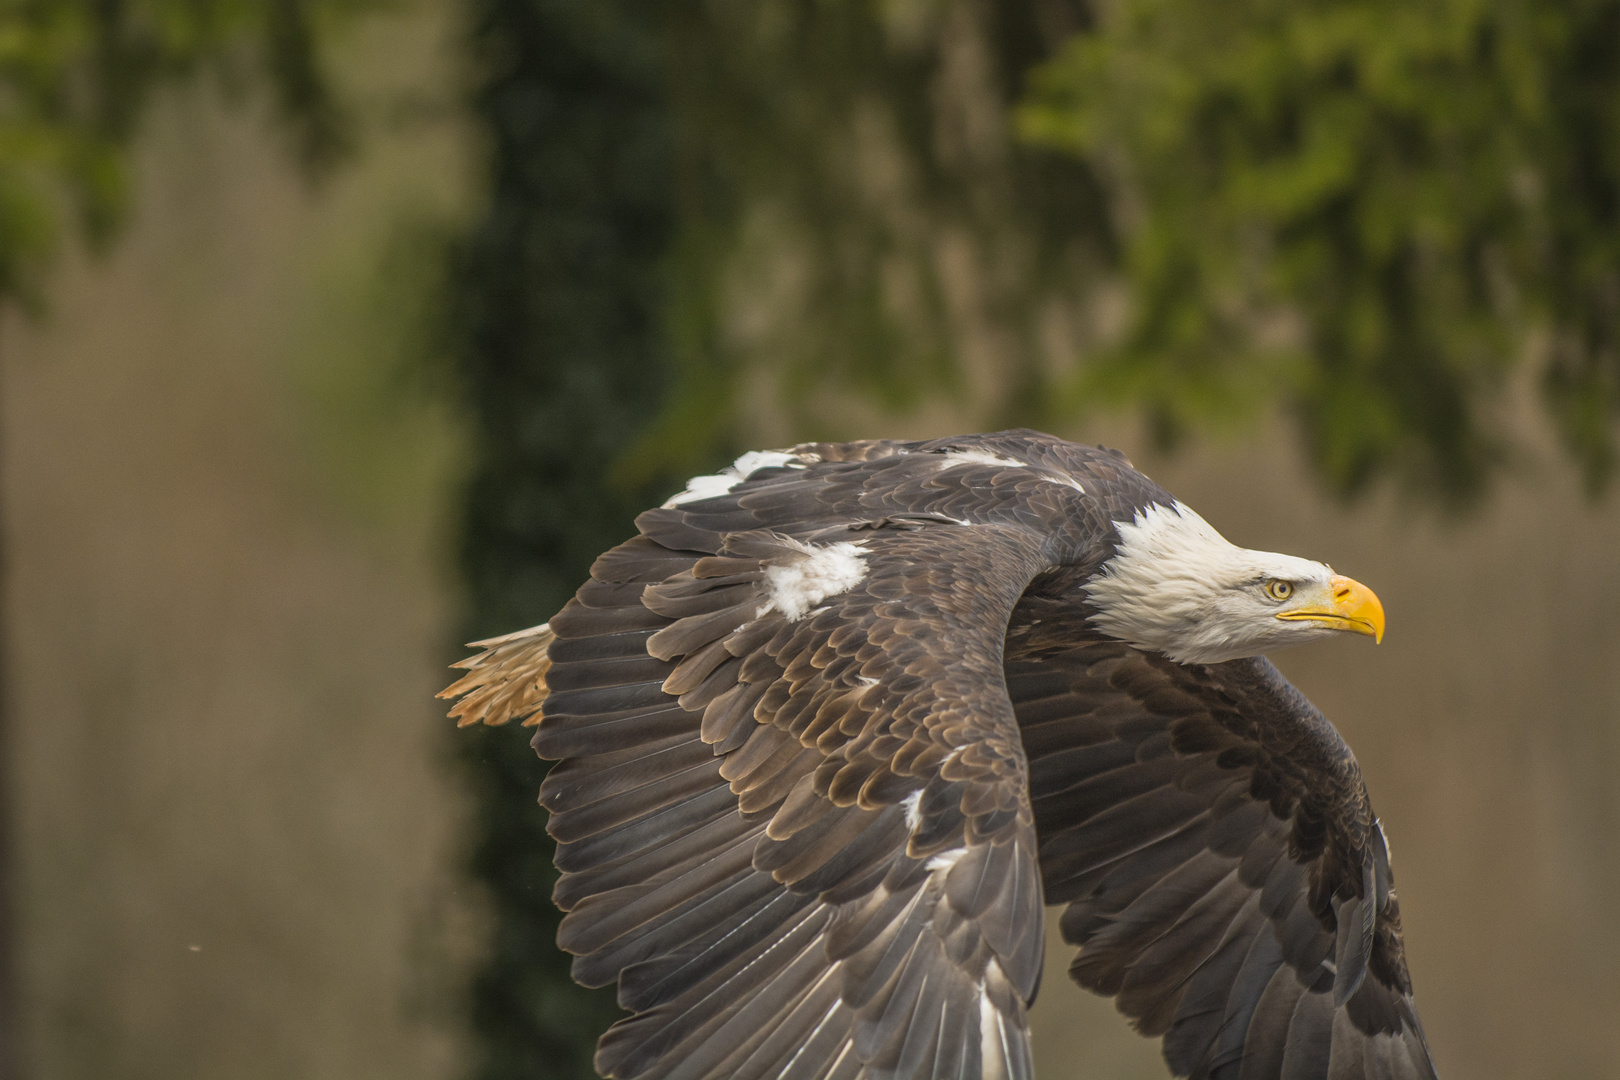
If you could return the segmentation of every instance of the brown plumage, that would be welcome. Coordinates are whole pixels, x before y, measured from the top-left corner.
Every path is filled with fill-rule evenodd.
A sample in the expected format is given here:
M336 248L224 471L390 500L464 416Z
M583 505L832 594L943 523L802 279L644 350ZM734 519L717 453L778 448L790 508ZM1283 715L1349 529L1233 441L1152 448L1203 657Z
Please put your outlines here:
M1262 658L1185 665L1099 633L1085 587L1120 547L1119 523L1174 500L1116 454L1026 431L915 443L812 444L753 460L637 519L640 535L598 558L589 580L546 627L491 640L450 690L462 723L538 715L534 748L556 763L540 791L558 845L560 938L583 985L616 984L630 1016L602 1036L596 1066L607 1077L1031 1077L1026 1012L1040 977L1044 904L1064 904L1063 935L1081 949L1070 972L1082 986L1113 997L1146 1035L1160 1036L1175 1075L1222 1078L1434 1076L1410 994L1386 849L1353 758L1329 723Z

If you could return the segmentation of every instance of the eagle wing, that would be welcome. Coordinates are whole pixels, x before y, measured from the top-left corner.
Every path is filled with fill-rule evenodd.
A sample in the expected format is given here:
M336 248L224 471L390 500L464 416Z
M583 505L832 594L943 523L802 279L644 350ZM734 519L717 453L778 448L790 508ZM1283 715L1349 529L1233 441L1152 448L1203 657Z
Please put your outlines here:
M1081 951L1072 971L1083 986L1114 997L1146 1034L1160 1035L1175 1074L1240 1079L1434 1076L1410 996L1385 845L1353 759L1329 724L1263 660L1185 666L1094 635L1041 581L1065 595L1112 552L1113 522L1167 496L1117 456L1026 432L922 444L818 444L745 459L637 519L640 535L598 558L589 580L549 625L491 641L450 693L467 693L457 716L494 722L540 710L534 748L556 761L541 790L557 849L560 942L584 985L615 984L629 1016L602 1037L596 1067L611 1077L1030 1077L1026 1014L1040 975L1043 900L1067 904L1062 931Z
M800 449L700 484L638 520L639 536L600 557L579 593L545 628L494 641L463 682L478 700L463 716L515 713L506 703L540 704L536 751L556 761L541 790L557 849L560 946L575 954L574 977L585 985L618 984L619 1003L631 1013L600 1040L596 1067L612 1077L1031 1077L1025 1010L1037 987L1043 949L1043 906L1024 754L1001 672L1005 626L1028 581L1050 563L1050 538L1040 524L1079 498L1078 485L985 452L908 452L892 443Z
M1007 680L1028 756L1046 899L1067 905L1061 923L1064 940L1081 948L1070 973L1081 986L1113 998L1142 1033L1162 1037L1165 1059L1174 1075L1229 1080L1283 1077L1433 1079L1434 1069L1412 998L1386 844L1350 750L1325 718L1263 658L1212 665L1181 665L1109 640L1078 640L1021 611L1008 638Z

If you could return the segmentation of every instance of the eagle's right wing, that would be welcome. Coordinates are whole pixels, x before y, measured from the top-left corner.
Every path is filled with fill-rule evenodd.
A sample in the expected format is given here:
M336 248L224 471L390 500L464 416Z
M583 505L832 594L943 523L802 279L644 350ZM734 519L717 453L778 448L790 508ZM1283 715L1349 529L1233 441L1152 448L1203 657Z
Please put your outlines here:
M1331 725L1263 658L1212 665L1182 665L1111 640L1079 641L1051 634L1044 623L1016 625L1008 643L1007 682L1027 750L1047 901L1068 905L1061 922L1065 940L1081 948L1070 973L1083 987L1111 997L1145 1035L1163 1035L1163 1052L1173 1074L1204 1080L1434 1080L1434 1068L1413 1002L1383 832L1371 810L1355 759Z

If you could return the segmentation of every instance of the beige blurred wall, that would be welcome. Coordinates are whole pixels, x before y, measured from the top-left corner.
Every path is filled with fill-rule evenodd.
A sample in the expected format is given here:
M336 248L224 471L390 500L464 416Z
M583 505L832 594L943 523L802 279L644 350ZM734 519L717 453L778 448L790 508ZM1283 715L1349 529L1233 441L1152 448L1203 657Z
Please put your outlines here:
M8 550L6 637L14 682L11 784L18 804L22 988L28 1065L35 1080L106 1077L176 1080L420 1078L456 1076L458 1036L446 1014L445 923L458 909L453 869L460 805L440 761L447 736L435 702L454 602L446 561L456 441L455 421L400 370L412 284L386 258L412 231L453 216L463 199L466 139L455 127L444 4L418 3L413 15L374 22L342 46L361 117L364 157L315 190L289 166L288 139L252 100L228 104L212 85L166 98L145 131L134 220L109 259L68 258L55 278L47 321L29 326L8 310L0 323L3 512Z
M371 132L368 157L315 193L288 168L279 135L249 107L224 108L207 89L172 99L156 115L140 170L139 214L113 258L64 266L46 325L0 322L0 481L10 558L7 633L15 682L14 787L20 806L23 956L30 1058L37 1078L423 1078L456 1074L459 1037L446 1012L470 904L452 875L459 800L440 763L447 735L434 702L454 600L444 557L454 524L455 418L397 371L409 349L411 284L390 279L384 253L417 225L454 216L465 191L466 142L441 109L453 80L437 10L380 25L354 43ZM1065 432L1115 443L1239 543L1323 558L1377 588L1391 616L1385 645L1332 641L1277 658L1352 742L1391 838L1418 996L1444 1076L1487 1080L1620 1078L1620 933L1607 909L1620 888L1620 498L1590 507L1537 436L1522 472L1481 515L1454 525L1386 498L1345 509L1314 494L1283 434L1161 461L1140 452L1128 426ZM1067 951L1056 942L1035 1019L1039 1068L1046 1080L1132 1080L1163 1075L1156 1050L1064 979ZM899 422L872 417L868 434L936 435L973 425L972 410L950 405Z

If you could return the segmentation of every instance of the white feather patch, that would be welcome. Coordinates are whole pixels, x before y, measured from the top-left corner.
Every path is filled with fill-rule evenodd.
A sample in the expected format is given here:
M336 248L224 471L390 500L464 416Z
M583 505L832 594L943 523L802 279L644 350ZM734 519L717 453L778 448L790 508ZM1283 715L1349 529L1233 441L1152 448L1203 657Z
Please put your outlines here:
M953 451L940 455L942 459L941 470L968 464L986 465L1027 470L1039 473L1040 479L1070 487L1084 495L1085 489L1078 481L1064 473L1049 471L1022 461L1003 457L989 452L973 450L969 451Z
M1006 1043L1006 1034L1002 1016L991 1000L985 981L980 981L979 986L979 1020L981 1044L981 1080L1008 1080L1010 1051ZM991 964L999 968L999 964L992 960Z
M688 481L685 489L664 503L663 508L669 508L689 502L725 495L758 470L780 467L802 468L820 459L814 454L799 455L783 451L749 451L719 473L694 477Z
M724 474L699 475L689 479L685 489L680 493L672 497L663 504L664 508L669 508L685 503L714 497L726 494L738 484L742 482L742 477Z
M848 591L866 577L865 551L855 543L842 542L821 546L810 545L784 538L801 556L766 566L764 572L768 600L758 615L774 609L781 612L789 622L797 621L828 597Z
M999 456L985 451L970 450L968 451L950 451L941 455L941 469L970 464L998 466L1012 468L1029 468L1028 463Z
M908 829L914 834L920 826L921 820L920 803L923 793L920 789L911 793L903 800L901 805L905 808L906 821Z
M926 865L926 869L934 873L947 872L966 855L967 849L963 847L946 850L930 858Z

